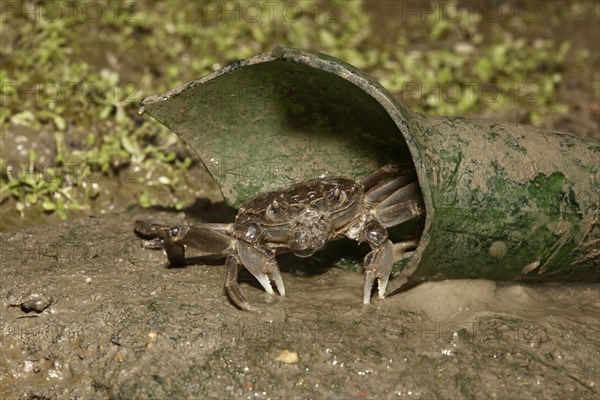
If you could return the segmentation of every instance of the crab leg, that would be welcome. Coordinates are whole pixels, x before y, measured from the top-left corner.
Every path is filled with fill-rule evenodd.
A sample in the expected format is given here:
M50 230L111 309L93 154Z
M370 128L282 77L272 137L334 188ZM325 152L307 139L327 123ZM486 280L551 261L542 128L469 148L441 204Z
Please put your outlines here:
M194 225L187 225L180 227L180 233L173 239L200 252L204 256L223 256L230 254L234 251L234 245L235 241L231 238L231 224L198 224Z
M398 261L411 256L418 245L418 240L411 240L409 241L399 242L393 244L393 259Z
M232 253L234 249L233 244L234 243L229 235L231 228L231 224L209 224L187 225L169 227L163 225L151 224L141 221L135 221L135 229L140 235L152 239L144 241L143 246L148 248L165 250L170 264L174 266L178 266L185 265L185 250L187 245L202 252L202 256L218 256L222 257Z
M144 221L138 220L134 224L134 231L144 238L148 238L151 240L145 240L142 245L144 248L155 249L164 249L164 241L162 238L166 232L162 229L167 227L163 225L151 224Z
M411 201L410 202L402 203L381 209L377 209L377 216L384 226L389 227L397 225L418 217L423 214L421 202Z
M395 178L376 185L368 190L366 194L367 199L372 203L377 204L387 200L405 187L414 184L418 187L416 173L413 171L405 175L395 177Z
M413 181L414 182L405 185L399 188L390 194L377 205L377 209L383 209L400 203L404 203L410 201L414 201L421 198L419 186L417 182Z
M246 298L240 288L237 281L238 275L238 268L240 264L238 257L234 255L231 255L227 257L225 265L226 269L226 274L225 289L228 296L235 305L242 310L251 311L255 311L255 309L250 306Z
M399 174L403 169L403 165L393 163L384 166L379 169L363 179L361 182L366 191L370 190L372 188L377 185L383 180L387 177Z

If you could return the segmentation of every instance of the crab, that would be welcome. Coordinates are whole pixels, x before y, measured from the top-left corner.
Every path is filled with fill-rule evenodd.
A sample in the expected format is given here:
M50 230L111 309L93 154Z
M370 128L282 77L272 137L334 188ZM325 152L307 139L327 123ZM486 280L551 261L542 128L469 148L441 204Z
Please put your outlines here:
M152 224L142 221L135 221L135 232L149 240L144 241L143 247L164 250L172 267L185 265L185 250L187 246L200 250L205 254L225 258L225 291L234 305L243 310L256 311L248 302L237 281L239 267L243 266L253 275L268 293L273 294L272 280L281 296L286 293L276 256L282 253L290 252L300 257L309 257L326 246L331 241L344 238L369 243L371 250L364 258L363 304L369 304L374 283L377 279L379 298L384 298L394 259L394 247L399 248L402 258L417 247L417 239L393 244L388 237L387 228L424 216L425 211L415 171L391 164L381 168L360 181L343 178L324 178L310 180L284 188L260 194L242 203L234 223L224 224L213 223L173 226Z

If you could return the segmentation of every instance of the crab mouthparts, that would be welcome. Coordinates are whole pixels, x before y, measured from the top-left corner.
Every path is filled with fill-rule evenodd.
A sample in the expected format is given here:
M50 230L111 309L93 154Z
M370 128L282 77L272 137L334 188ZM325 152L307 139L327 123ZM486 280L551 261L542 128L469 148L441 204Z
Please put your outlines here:
M309 225L300 225L294 229L292 231L290 247L291 251L297 256L302 257L310 257L317 251L323 248L327 244L328 230L326 226L322 224L314 223Z
M311 248L308 248L304 249L298 249L293 251L293 255L294 254L299 257L303 257L304 258L312 256L316 251L318 249Z

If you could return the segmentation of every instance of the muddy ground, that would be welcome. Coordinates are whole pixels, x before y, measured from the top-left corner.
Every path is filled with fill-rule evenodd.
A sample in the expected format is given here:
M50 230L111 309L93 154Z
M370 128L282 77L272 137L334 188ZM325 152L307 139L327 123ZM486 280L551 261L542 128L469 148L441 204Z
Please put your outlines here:
M163 252L143 249L131 229L134 219L152 219L158 222L195 222L188 214L134 209L124 212L0 234L2 251L0 299L0 398L80 398L399 398L422 399L490 398L507 399L597 399L600 388L600 286L596 284L558 284L530 285L473 280L426 283L368 306L361 305L361 274L324 266L318 259L279 258L288 297L267 295L249 275L241 275L241 285L251 303L261 310L260 314L239 311L230 304L223 292L224 270L221 262L200 263L177 269L168 268ZM215 206L205 205L204 213L210 215Z

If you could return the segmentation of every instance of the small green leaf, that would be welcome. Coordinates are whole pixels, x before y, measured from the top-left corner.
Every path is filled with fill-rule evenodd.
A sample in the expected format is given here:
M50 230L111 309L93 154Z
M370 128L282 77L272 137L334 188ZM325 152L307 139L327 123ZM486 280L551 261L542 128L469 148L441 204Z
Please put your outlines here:
M323 46L332 48L335 47L335 46L337 42L335 36L330 32L326 30L322 30L320 33L320 38L323 45Z
M176 202L175 207L178 210L183 210L181 209L185 208L185 202L183 200L179 200L181 201Z
M102 108L98 115L101 120L108 118L108 117L111 113L113 109L113 107L114 106L110 105Z
M37 194L34 193L30 193L26 195L26 199L29 204L32 205L36 204L38 199L38 198Z
M58 130L63 131L66 129L66 122L64 118L62 116L58 115L54 115L53 120L54 118L54 122Z
M65 210L65 206L64 201L62 197L58 197L56 200L56 207L57 211L63 211Z
M49 199L45 199L42 205L43 209L46 211L52 211L56 210L56 206L54 202L53 202Z
M124 136L120 139L124 149L131 154L136 155L134 154L139 154L140 150L138 143L133 140L129 137L128 136Z
M33 163L37 161L38 159L38 155L36 150L32 148L32 149L29 150L29 159L30 163Z
M147 208L151 206L152 204L150 197L147 191L144 191L140 196L139 201L141 206L145 208Z
M18 125L31 126L32 124L36 119L35 115L30 111L24 111L13 115L10 119L11 123Z
M67 217L65 210L60 208L56 210L56 214L62 219L65 220Z
M86 138L87 145L88 147L92 147L94 145L95 141L95 135L92 133L88 133L87 137Z

